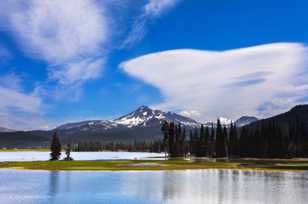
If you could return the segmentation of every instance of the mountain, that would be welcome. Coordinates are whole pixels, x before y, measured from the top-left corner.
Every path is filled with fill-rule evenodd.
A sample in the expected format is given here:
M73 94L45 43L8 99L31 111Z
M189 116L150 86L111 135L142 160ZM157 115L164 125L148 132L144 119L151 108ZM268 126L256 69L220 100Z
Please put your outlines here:
M228 118L222 117L217 118L219 119L221 125L223 126L230 127L230 126L232 122L232 120ZM217 126L217 121L209 121L211 122L207 122L203 125L210 127L212 127L216 128Z
M259 120L255 117L251 116L243 116L241 117L235 121L235 125L238 127L241 127L252 123L257 121Z
M221 117L219 117L219 118L221 125L225 126L229 126L232 122L232 120L227 118Z
M123 125L130 128L135 127L151 127L159 125L164 121L171 121L176 123L180 123L187 126L197 126L200 124L194 120L184 116L182 116L173 112L168 112L166 113L162 111L158 110L153 110L146 106L141 106L136 110L113 121L117 124L122 125Z
M146 106L142 106L130 113L113 120L90 120L60 125L54 129L46 131L41 130L27 131L0 132L0 147L45 147L49 145L51 136L56 132L58 133L63 143L94 142L108 143L113 142L125 142L130 143L134 141L152 141L162 138L161 127L161 122L166 121L180 123L184 124L188 128L200 127L200 123L190 118L171 112L164 112L160 110L154 110ZM274 121L282 127L287 127L289 122L298 120L306 125L308 131L308 105L297 105L289 111L267 119L258 120L254 117L248 116L244 116L240 118L235 122L239 128L243 126L254 129L262 123L266 124ZM222 125L228 125L232 122L230 119L220 118ZM211 125L216 123L205 123Z
M72 143L83 142L100 142L104 143L113 142L124 142L156 140L162 137L161 128L161 122L166 121L180 123L188 127L196 127L200 125L199 123L192 119L172 112L164 112L160 110L155 110L146 106L142 106L130 113L113 120L90 120L64 124L59 126L54 129L47 131L30 131L20 132L0 133L0 146L7 146L11 144L17 145L19 148L22 144L22 138L28 142L24 144L29 145L29 141L33 141L33 144L38 145L48 144L50 139L51 135L57 132L64 143L68 142ZM36 136L40 142L34 142ZM10 143L10 137L12 141Z
M305 125L308 131L308 104L306 105L307 104L303 105L298 105L294 107L290 110L284 113L268 118L260 120L259 120L248 125L245 126L250 127L254 127L258 126L262 123L264 124L268 124L273 122L277 123L280 127L284 128L288 126L290 121L291 122L297 121L300 123L306 124Z
M62 131L73 131L71 130L86 131L91 130L96 131L100 131L112 129L117 128L128 128L149 127L155 127L160 126L163 121L171 121L177 123L181 123L187 126L196 126L200 124L194 120L184 116L171 112L166 113L162 111L158 110L154 110L146 106L142 106L130 113L120 117L114 120L91 120L72 123L68 123L55 128L55 130Z
M107 120L89 120L87 121L83 121L79 122L69 123L61 125L54 129L54 131L77 131L87 131L91 129L94 130L99 131L106 130L114 128L118 126L115 122Z
M14 132L15 130L10 129L2 127L0 127L0 132Z

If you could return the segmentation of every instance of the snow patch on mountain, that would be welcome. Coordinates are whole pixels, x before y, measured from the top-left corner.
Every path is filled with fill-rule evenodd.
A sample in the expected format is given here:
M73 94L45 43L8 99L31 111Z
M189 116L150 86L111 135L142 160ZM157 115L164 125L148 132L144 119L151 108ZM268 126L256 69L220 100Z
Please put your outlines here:
M235 123L237 127L241 127L252 123L256 121L257 121L259 120L255 117L249 116L244 116L240 117L237 121L236 119Z
M146 106L141 106L136 110L130 113L115 120L113 121L119 124L124 125L130 128L138 126L153 126L159 124L164 120L182 124L185 125L195 126L199 123L187 117L176 114L177 113L169 112L165 113L165 112L158 110L153 110Z
M232 121L233 120L223 117L219 117L219 118L221 125L223 125L227 126L231 125Z
M117 124L112 121L108 120L88 120L90 121L85 121L72 123L68 123L60 126L56 128L56 130L65 131L74 130L78 129L82 131L86 131L90 129L98 128L107 130L118 126L118 124Z
M182 116L172 112L168 112L166 113L162 111L158 110L154 110L146 106L141 106L136 110L115 120L91 120L65 124L58 127L54 130L65 131L74 131L78 130L83 131L88 131L107 130L119 127L125 128L144 127L156 127L160 125L164 120L171 122L180 123L187 126L197 126L200 124L194 120L184 116Z

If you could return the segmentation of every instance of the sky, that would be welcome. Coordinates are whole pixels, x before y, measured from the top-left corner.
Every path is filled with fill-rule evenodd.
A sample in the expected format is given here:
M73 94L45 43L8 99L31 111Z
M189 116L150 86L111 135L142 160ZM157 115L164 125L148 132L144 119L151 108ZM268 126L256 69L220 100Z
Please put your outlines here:
M243 115L255 116L259 118L268 117L286 111L295 105L307 103L308 97L308 46L308 2L304 0L214 0L65 0L2 0L0 6L0 126L19 130L40 129L51 129L62 123L92 119L112 119L132 111L142 104L166 111L174 111L202 122L214 120L218 117L226 117L234 120Z

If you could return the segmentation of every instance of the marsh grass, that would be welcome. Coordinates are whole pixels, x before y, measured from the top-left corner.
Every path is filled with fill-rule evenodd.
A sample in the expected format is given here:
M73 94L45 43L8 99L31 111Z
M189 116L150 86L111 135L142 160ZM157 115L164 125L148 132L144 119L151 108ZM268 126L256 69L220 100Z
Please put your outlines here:
M89 161L42 161L20 162L0 162L0 168L26 169L33 170L49 170L54 171L58 170L99 171L117 171L140 170L177 170L200 169L228 169L251 170L274 171L308 171L308 160L300 159L239 159L235 160L219 159L214 161L206 160L193 160L173 159L171 160L111 160Z

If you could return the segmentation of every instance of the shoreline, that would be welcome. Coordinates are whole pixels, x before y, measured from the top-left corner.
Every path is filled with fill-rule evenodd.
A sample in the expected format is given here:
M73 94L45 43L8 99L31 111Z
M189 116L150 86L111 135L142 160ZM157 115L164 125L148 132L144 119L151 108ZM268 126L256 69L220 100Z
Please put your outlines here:
M173 170L171 171L182 170L211 170L209 169L225 170L259 171L266 172L308 172L308 160L299 159L283 160L276 160L278 159L271 160L267 159L265 160L247 159L233 160L229 161L223 160L214 161L184 160L175 159L177 160L108 160L80 161L36 161L14 162L0 162L0 169L31 170L63 171L166 171Z

